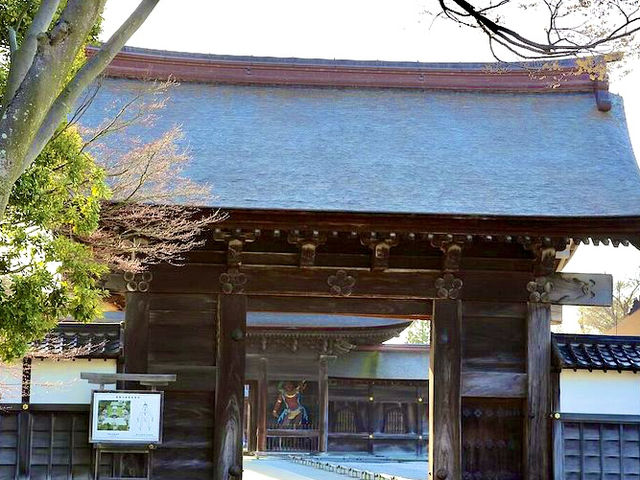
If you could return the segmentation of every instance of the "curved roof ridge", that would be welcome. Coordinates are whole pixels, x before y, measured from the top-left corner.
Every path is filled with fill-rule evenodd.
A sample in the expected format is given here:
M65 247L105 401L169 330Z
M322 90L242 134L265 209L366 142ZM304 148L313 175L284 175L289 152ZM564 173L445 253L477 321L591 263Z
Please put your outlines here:
M504 71L519 71L529 69L537 69L554 66L551 70L577 69L576 59L562 59L550 61L539 60L511 62L433 62L411 61L365 60L360 60L343 58L291 57L240 55L218 54L178 51L146 48L140 47L126 46L121 49L121 54L135 54L180 59L200 59L226 61L304 65L355 66L370 67L445 70L470 71L481 70L490 70L495 67L494 73L504 73ZM594 61L608 61L603 57L593 57ZM94 51L96 47L89 47L89 51Z
M353 88L401 88L405 89L543 93L594 92L599 108L604 111L610 109L607 80L594 78L591 71L585 67L589 62L583 59L503 63L441 63L295 58L240 56L179 52L129 47L125 47L113 60L105 72L107 76L143 79L160 79L173 78L179 81L226 84L290 86L309 86ZM594 57L590 60L593 65L608 62L606 57ZM87 51L89 57L97 51L97 47L89 47Z

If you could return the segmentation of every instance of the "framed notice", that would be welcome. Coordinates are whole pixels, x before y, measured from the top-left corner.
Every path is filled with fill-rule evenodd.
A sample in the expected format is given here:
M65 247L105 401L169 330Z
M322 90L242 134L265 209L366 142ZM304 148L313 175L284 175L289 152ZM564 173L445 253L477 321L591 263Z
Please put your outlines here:
M149 391L107 391L99 390L92 392L91 413L91 425L89 439L90 443L116 443L120 444L151 443L161 443L163 399L163 392Z

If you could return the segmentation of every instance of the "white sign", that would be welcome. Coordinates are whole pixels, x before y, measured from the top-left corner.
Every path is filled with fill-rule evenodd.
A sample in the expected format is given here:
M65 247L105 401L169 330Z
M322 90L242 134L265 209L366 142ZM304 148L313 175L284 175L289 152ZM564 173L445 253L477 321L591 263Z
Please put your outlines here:
M92 396L91 413L91 429L89 441L93 443L160 443L161 437L163 392L94 391Z

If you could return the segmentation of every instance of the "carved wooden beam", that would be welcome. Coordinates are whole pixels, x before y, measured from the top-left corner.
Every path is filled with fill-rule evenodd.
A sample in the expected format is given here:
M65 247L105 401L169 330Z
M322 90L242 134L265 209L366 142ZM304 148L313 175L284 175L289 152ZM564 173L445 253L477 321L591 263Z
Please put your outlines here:
M329 298L315 297L283 296L251 296L248 300L249 310L253 312L307 313L314 313L354 315L380 316L385 318L416 319L430 318L432 310L431 302L427 300L417 300L365 299L346 297L333 297Z
M369 247L372 251L371 270L374 271L381 271L386 270L389 266L389 259L391 247L398 245L399 239L396 233L380 234L376 232L368 232L370 233L360 235L360 240L363 246Z
M555 274L543 277L538 277L527 284L527 289L530 294L529 301L533 303L544 303L564 305L610 306L612 302L613 288L612 276L604 274L587 274L555 273Z
M297 245L300 250L299 267L309 267L315 265L316 248L326 242L326 234L315 230L310 232L305 232L298 230L293 230L289 232L287 239L290 244Z
M440 289L446 289L448 298L455 296L463 300L489 302L518 302L539 301L553 304L570 305L610 306L612 297L612 277L605 274L584 274L556 273L543 277L532 278L531 272L477 271L460 271L448 278L437 270L372 272L368 269L347 269L328 267L262 267L244 266L241 271L223 266L214 266L202 264L190 264L180 267L157 266L153 270L153 281L148 289L152 293L244 293L254 296L306 297L415 300L445 298ZM117 291L126 291L126 286L121 275L110 276L105 287Z

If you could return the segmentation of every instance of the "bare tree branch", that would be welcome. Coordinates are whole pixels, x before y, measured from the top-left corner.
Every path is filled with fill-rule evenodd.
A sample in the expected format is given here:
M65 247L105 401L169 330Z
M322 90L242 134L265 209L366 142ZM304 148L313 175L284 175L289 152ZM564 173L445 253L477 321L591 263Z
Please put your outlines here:
M78 100L83 92L107 66L131 36L143 23L156 5L159 0L142 0L138 7L102 47L77 73L54 102L27 153L25 159L27 163L31 163L40 153L55 131L57 127L66 117Z
M43 5L30 28L29 39L17 52L18 62L10 65L14 72L12 81L16 86L14 95L5 96L0 118L0 221L3 217L12 187L16 180L37 157L79 98L82 92L102 71L135 31L146 19L159 0L142 0L136 9L98 53L81 68L71 80L67 82L74 61L103 9L106 0L69 0L54 28L47 34L43 29L43 25L50 23L50 16L57 6L57 0L44 0ZM28 63L29 53L34 47L35 52ZM24 65L28 65L21 81L19 73L24 71Z

